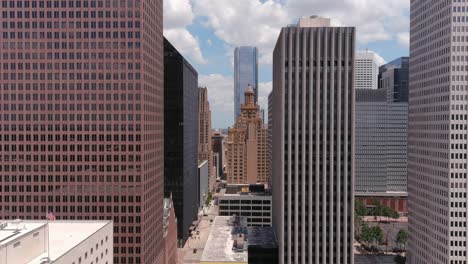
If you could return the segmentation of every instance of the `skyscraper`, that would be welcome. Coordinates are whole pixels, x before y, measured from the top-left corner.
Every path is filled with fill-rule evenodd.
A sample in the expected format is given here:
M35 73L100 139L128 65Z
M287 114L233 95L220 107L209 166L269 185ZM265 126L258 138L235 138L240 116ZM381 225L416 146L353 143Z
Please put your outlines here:
M408 164L409 224L409 260L412 264L425 263L444 264L467 263L467 178L467 91L467 62L468 50L465 42L468 37L465 20L468 1L435 1L411 0L410 41L409 102Z
M246 101L241 106L241 113L233 127L228 129L227 144L227 156L226 175L228 184L244 184L267 183L270 177L269 173L268 156L268 128L260 116L258 103L257 105L254 100L255 95L252 86L249 86L245 93L244 97Z
M354 193L354 67L355 29L351 27L331 27L329 19L314 16L309 18L302 18L297 25L283 28L277 41L273 56L272 127L273 209L273 223L279 243L279 255L280 263L353 263Z
M355 89L377 89L378 85L378 72L379 70L377 62L375 53L367 50L361 51L356 52L355 65Z
M199 204L198 193L198 88L198 73L167 39L164 39L164 146L164 188L165 198L172 195L175 212L177 219L179 245L183 245L189 234L189 227L197 218Z
M0 52L2 56L0 91L2 109L0 124L0 218L44 219L50 210L58 219L108 219L114 221L114 263L159 263L162 259L163 238L162 234L164 162L163 121L163 67L162 0L143 0L139 1L14 1L2 2L2 35Z
M408 56L393 61L380 67L379 81L381 88L377 89L356 89L356 155L355 159L356 165L356 192L398 192L407 193L407 152L408 100Z
M206 87L204 88L198 88L198 112L199 118L198 149L198 161L208 160L209 180L209 190L212 191L215 185L216 177L215 179L215 174L213 171L213 161L211 129L211 112L208 99L208 91Z
M223 178L224 175L223 170L223 159L225 159L223 148L223 144L225 140L225 136L221 131L217 130L218 131L213 131L212 136L212 149L213 153L218 153L218 163L214 162L214 166L218 169L218 173L219 177Z
M250 85L253 87L255 95L255 102L259 101L258 100L258 51L256 47L248 46L243 46L239 47L236 47L234 53L234 122L240 114L241 110L241 103L245 101L244 95L246 88Z

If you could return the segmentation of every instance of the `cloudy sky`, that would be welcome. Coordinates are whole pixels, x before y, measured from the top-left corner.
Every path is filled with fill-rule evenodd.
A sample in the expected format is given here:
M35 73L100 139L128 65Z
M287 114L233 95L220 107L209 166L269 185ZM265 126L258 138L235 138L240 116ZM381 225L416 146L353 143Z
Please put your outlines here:
M233 125L233 51L235 46L246 45L258 46L259 52L259 104L266 109L267 103L267 96L271 89L272 71L272 52L281 28L289 24L296 23L299 17L314 15L318 15L332 18L332 25L356 26L357 30L357 50L369 49L377 53L382 63L408 54L409 36L409 0L380 1L376 0L164 0L164 35L186 58L199 72L199 85L208 87L209 99L212 112L212 128L223 128Z

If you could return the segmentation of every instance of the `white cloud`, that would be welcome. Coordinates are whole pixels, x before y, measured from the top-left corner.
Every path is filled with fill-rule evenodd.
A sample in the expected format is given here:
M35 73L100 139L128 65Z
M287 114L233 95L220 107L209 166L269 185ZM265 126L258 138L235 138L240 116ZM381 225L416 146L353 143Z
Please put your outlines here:
M254 45L259 48L261 63L271 63L271 54L277 38L282 27L288 24L290 20L281 4L271 0L262 2L258 0L194 0L194 11L197 16L201 16L206 18L204 24L212 28L217 37L224 41L230 46Z
M164 19L164 35L175 47L182 54L187 58L192 59L197 63L202 64L206 63L201 50L199 40L188 31L187 26L192 24L194 17L192 9L192 5L190 0L166 0L163 5Z
M232 126L234 122L233 113L234 102L233 101L234 95L234 91L233 84L234 82L232 77L219 74L211 74L209 75L199 75L198 80L200 87L207 87L208 91L208 97L212 114L212 126L217 128Z
M409 32L400 32L402 33L398 33L397 38L398 42L402 45L403 45L407 47L409 46Z
M378 1L374 0L342 0L338 1L308 0L193 0L193 9L197 17L204 17L203 24L213 29L217 37L224 41L231 47L243 45L254 45L259 48L260 56L260 63L271 64L272 52L281 28L291 23L296 22L298 18L315 14L332 18L333 25L352 26L357 27L357 43L364 44L375 41L382 41L396 39L401 43L405 41L400 32L406 31L409 26L409 18L407 12L409 8L409 0Z
M304 15L312 15L307 13L303 10L312 10L315 14L332 18L333 24L337 25L354 26L357 28L357 41L361 43L365 43L382 40L392 40L401 29L401 28L409 25L409 18L405 13L409 8L409 0L376 1L374 0L348 0L334 1L312 0L288 0L286 6L290 17L300 17Z
M206 41L208 46L212 46L212 43L211 39L207 39L207 41Z

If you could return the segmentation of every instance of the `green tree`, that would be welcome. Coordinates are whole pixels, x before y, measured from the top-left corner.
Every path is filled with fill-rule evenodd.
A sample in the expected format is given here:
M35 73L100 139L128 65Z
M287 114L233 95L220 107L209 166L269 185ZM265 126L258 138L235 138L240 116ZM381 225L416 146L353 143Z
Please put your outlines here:
M406 244L408 240L408 236L409 236L407 231L403 229L400 229L396 236L396 241L400 247L400 249L402 245L403 246L403 250L405 250Z
M372 227L372 231L371 231L373 238L376 242L381 243L383 239L383 232L382 228L378 225Z
M355 212L357 216L366 216L368 213L368 211L365 205L362 201L356 200L355 203Z

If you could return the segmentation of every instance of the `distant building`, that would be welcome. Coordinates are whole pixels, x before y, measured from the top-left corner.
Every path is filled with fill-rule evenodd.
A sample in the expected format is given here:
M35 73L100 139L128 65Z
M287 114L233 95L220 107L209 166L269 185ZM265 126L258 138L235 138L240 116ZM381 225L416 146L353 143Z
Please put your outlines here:
M219 177L223 178L224 174L223 170L224 168L224 158L225 160L224 152L224 148L225 136L221 131L217 130L212 132L212 149L213 153L217 153L218 155L218 163L214 162L214 166L216 166L218 170L218 177Z
M214 177L217 179L219 176L219 172L218 167L220 163L219 158L219 153L217 152L213 152L213 162L214 166L213 167Z
M250 85L252 86L255 94L254 98L255 102L258 102L258 51L256 47L248 46L243 46L239 47L236 47L234 51L234 122L241 113L241 105L245 100L244 96L246 88Z
M212 131L211 124L211 112L209 103L208 98L208 92L207 88L199 88L198 93L198 109L199 121L198 144L198 160L208 160L209 180L209 189L212 190L214 189L216 178L214 177L213 166L213 159L211 131Z
M177 250L178 246L177 227L177 217L176 217L172 199L172 195L168 198L164 198L163 226L164 252L163 256L164 256L163 264L177 264Z
M356 139L355 143L356 147L355 161L356 197L360 197L363 192L366 197L373 193L381 193L390 192L394 193L386 198L396 196L398 200L406 199L407 185L407 158L408 96L408 58L401 58L380 67L380 88L375 90L371 89L356 89L356 120L355 127ZM395 193L404 193L398 196Z
M241 107L241 113L233 127L228 130L227 145L227 164L226 171L228 184L243 184L266 183L269 181L268 148L268 129L259 115L259 108L254 99L254 92L251 86L245 91L245 102Z
M272 227L248 227L247 242L248 240L248 264L277 264L279 260L278 259L278 245L274 231Z
M279 245L279 264L329 263L352 264L354 253L354 115L354 89L355 27L332 27L329 19L314 16L300 19L298 24L282 28L273 53L272 128L272 164L273 224Z
M219 215L222 216L234 216L233 215L245 217L247 220L247 226L271 226L272 222L272 198L270 190L265 190L264 185L227 185L225 189L221 189L217 197L219 208Z
M113 225L112 221L42 221L37 220L33 221L11 220L0 221L0 263L5 264L32 264L45 263L64 264L95 263L112 264L114 251L113 242Z
M378 89L378 71L379 71L375 53L367 50L361 51L356 52L355 65L355 89Z
M193 221L197 219L199 203L197 186L198 144L198 73L168 41L164 38L164 155L164 194L166 198L172 195L175 210L178 220L178 236L181 244L188 238L189 232L189 228Z
M198 189L198 193L199 205L201 208L204 204L207 198L210 191L208 183L209 179L208 161L204 160L203 161L199 161L198 168L198 185L197 183Z

